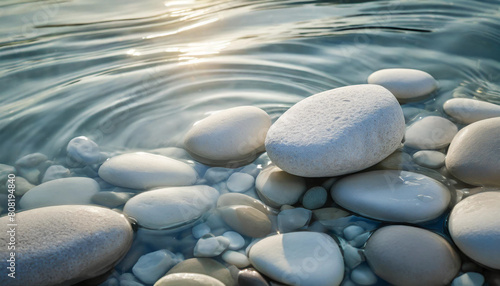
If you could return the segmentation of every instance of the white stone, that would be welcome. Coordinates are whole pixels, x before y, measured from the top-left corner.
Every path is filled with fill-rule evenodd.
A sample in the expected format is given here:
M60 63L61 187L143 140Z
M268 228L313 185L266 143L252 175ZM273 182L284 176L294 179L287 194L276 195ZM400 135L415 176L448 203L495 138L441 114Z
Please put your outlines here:
M180 186L192 185L196 182L197 174L193 168L186 164L180 161L159 155L141 152L137 152L115 156L103 163L98 172L100 177L107 182L117 186L135 189L148 189L157 187Z
M265 214L271 214L272 210L266 205L261 201L247 195L238 193L228 193L220 196L217 203L217 207L231 206L236 205L243 205L250 206L260 211Z
M162 249L154 252L148 253L140 257L132 269L133 274L143 282L147 284L153 284L161 277L171 268L175 265L176 262L174 254L167 250Z
M437 87L437 82L431 75L423 71L414 69L394 68L389 69L382 69L371 74L368 78L368 83L380 85L386 88L399 99L405 100L423 97L433 92Z
M417 149L439 149L447 147L450 143L455 135L457 134L458 130L457 126L452 122L442 117L436 116L429 116L419 120L408 127L405 134L405 146Z
M450 145L445 162L449 172L457 178L469 184L480 186L489 186L500 187L500 153L498 149L500 145L500 118L492 118L479 121L471 124L462 129L455 137Z
M362 264L352 270L350 277L352 281L359 285L372 285L376 283L377 281L377 277L366 264Z
M453 208L448 221L448 226L452 239L461 251L474 260L489 267L500 270L500 196L500 192L496 191L491 191L473 195L461 201Z
M0 285L24 286L29 285L43 286L58 285L73 285L85 280L101 275L112 269L115 263L127 253L133 241L133 231L131 225L125 217L117 212L102 207L75 205L68 205L39 208L17 213L15 217L16 221L15 270L15 279L7 276L8 258L11 251L7 247L8 239L5 234L0 237L0 266L4 275L0 275ZM6 234L10 229L8 216L3 216L0 220L1 233Z
M229 239L222 237L209 237L205 238L200 238L197 242L194 249L194 257L212 257L220 255L224 251L228 248L229 244Z
M413 156L413 160L418 164L424 167L431 168L435 169L443 166L445 162L445 154L442 153L438 151L426 150L416 152Z
M255 208L249 206L239 205L218 208L219 213L223 219L231 228L240 233L246 236L254 237L255 238L259 237L263 237L270 233L272 224L268 216Z
M370 267L377 275L393 285L417 286L426 285L448 285L460 270L460 258L451 245L441 236L427 230L414 227L398 225L394 225L381 228L374 233L367 242L365 249L365 256Z
M234 231L228 231L223 233L223 236L229 239L230 243L228 248L232 250L238 250L242 248L245 244L245 241L243 237L238 233Z
M329 90L309 97L295 104L276 121L269 130L266 140L266 151L273 163L285 171L292 174L305 177L323 177L336 176L355 172L369 167L377 163L392 153L399 147L404 134L405 126L403 112L396 98L386 89L377 85L356 85Z
M297 230L309 224L312 215L312 211L307 209L301 208L294 208L290 209L284 210L279 213L277 218L278 222L278 228L281 233L291 232L292 231Z
M226 262L235 266L239 268L244 268L250 265L250 261L249 261L247 256L246 255L239 252L228 250L222 254L222 259Z
M279 282L290 285L336 286L341 284L344 274L344 263L341 252L336 242L329 236L323 233L311 232L292 232L294 233L280 234L264 238L252 246L249 252L249 259L252 264L258 271Z
M306 186L305 179L288 173L275 166L270 166L260 172L260 173L256 179L255 185L259 196L267 205L278 208L285 204L290 205L297 203L302 194L307 190Z
M431 178L421 174L406 171L388 170L380 170L351 175L341 179L332 187L331 192L332 197L336 203L349 210L362 215L379 220L395 222L418 223L428 221L436 218L442 214L447 208L451 198L450 191L441 183Z
M463 98L454 98L445 102L443 106L444 111L450 116L461 123L468 124L478 121L490 118L496 117L500 117L500 106L495 104L483 101L471 99Z
M225 284L218 280L210 276L202 274L196 273L177 273L173 274L169 274L163 277L154 284L154 286L213 286L225 286Z
M198 239L207 234L211 232L211 230L209 226L205 223L202 223L197 225L192 228L192 233L194 237L194 238Z
M70 175L70 170L65 167L61 165L52 165L46 170L44 175L42 179L42 183L57 179L69 177Z
M48 206L77 204L82 205L91 204L92 196L100 190L98 183L93 179L81 177L72 177L53 180L39 185L29 190L20 200L19 205L24 209L30 209Z
M260 152L264 151L264 140L267 132L271 124L271 119L266 112L256 107L250 106L241 106L220 111L213 114L195 123L193 127L186 134L184 140L184 147L193 157L201 162L211 165L234 163L234 164L247 163L253 161Z
M451 286L481 286L483 285L485 280L483 276L483 275L480 274L475 272L469 272L461 275L456 278L452 281Z
M326 189L320 186L317 186L307 190L302 199L302 203L304 207L305 208L310 209L314 209L321 208L326 202L328 195Z
M99 162L100 158L100 151L99 147L95 142L88 138L84 136L81 136L74 138L68 143L67 148L67 152L68 156L80 163L90 164L94 164Z
M227 186L229 190L228 191L241 193L246 191L253 187L255 181L254 177L248 174L244 173L237 172L232 174L229 178L227 182Z
M130 199L124 206L124 212L128 215L136 219L139 225L147 228L158 229L162 229L171 228L195 221L215 206L219 195L217 191L209 186L199 185L195 186L177 187L163 188L141 193Z

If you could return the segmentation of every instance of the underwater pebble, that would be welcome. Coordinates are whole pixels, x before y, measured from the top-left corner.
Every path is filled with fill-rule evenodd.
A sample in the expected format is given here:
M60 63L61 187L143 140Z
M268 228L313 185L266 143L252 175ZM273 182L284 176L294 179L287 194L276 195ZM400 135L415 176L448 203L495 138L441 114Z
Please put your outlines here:
M348 268L352 269L356 267L361 264L364 260L364 258L361 254L361 250L349 244L345 244L344 246L343 244L343 252L345 263Z
M416 149L440 149L448 146L458 131L457 126L452 122L442 117L436 116L429 116L415 122L407 128L405 135L405 140L404 145Z
M369 267L369 266L365 264L360 265L351 271L350 277L352 281L360 285L372 285L376 283L377 281L377 277L372 271Z
M228 238L222 237L206 237L208 238L201 237L197 242L194 249L194 257L212 257L220 255L224 251L228 248L230 242Z
M262 237L270 233L271 229L271 222L268 217L268 216L263 213L255 208L248 206L240 205L231 206L218 208L219 213L225 222L233 229L237 232L243 235L256 238L258 237Z
M16 176L15 179L14 186L15 184L15 195L20 196L24 195L25 194L30 190L36 186L34 185L29 182L24 178L20 176ZM6 183L6 188L8 184L10 184L7 180Z
M241 193L246 191L253 187L255 181L254 177L248 174L244 173L236 172L231 175L227 181L227 186L229 190L229 191L234 192Z
M285 204L292 205L298 202L303 193L307 190L304 178L292 175L275 166L270 166L263 170L262 170L256 179L255 185L259 196L263 202L272 207L279 207Z
M202 274L194 273L178 273L174 274L170 274L163 277L154 284L154 286L225 286L222 282L210 276Z
M385 69L379 70L371 74L368 78L368 83L380 85L386 88L397 98L403 100L414 99L418 99L431 93L437 88L437 82L431 75L423 71L414 69L398 68L391 68L389 69Z
M245 194L235 193L228 193L220 196L217 203L217 207L221 207L235 205L245 205L250 206L266 214L272 213L268 206L263 203L259 200L256 199Z
M317 186L307 190L302 199L302 203L304 207L304 208L311 209L317 209L322 207L326 202L328 195L326 189L320 186Z
M220 281L227 286L235 286L235 281L228 268L216 261L210 258L192 258L183 261L178 264L171 269L167 273L168 275L178 273L191 273L202 274L210 276ZM189 285L187 284L181 284L184 285Z
M500 117L500 106L496 104L478 100L463 98L453 98L445 102L443 106L444 111L451 117L461 123L468 124L478 121L490 118L496 117Z
M209 226L205 223L202 223L197 225L192 228L192 233L194 237L194 238L198 239L207 234L210 233L211 230Z
M238 286L269 286L269 283L264 279L260 273L251 268L246 268L248 269L241 270L238 274L237 278Z
M359 235L365 232L365 231L362 227L355 225L351 225L344 228L343 233L346 240L352 240Z
M250 265L250 263L246 255L239 252L228 250L229 251L225 251L222 255L222 259L226 262L235 266L239 268L244 268Z
M284 210L279 213L277 218L279 231L282 233L290 232L301 228L307 225L311 218L312 214L311 210L306 209L302 208L296 208L292 209Z
M46 170L42 179L42 183L44 183L53 180L62 178L66 178L70 176L70 170L65 167L61 165L52 165Z
M94 194L91 199L92 202L97 204L111 208L114 208L120 206L124 204L130 199L132 195L129 193L120 192L106 191L101 191Z
M227 240L228 238L230 243L228 248L232 250L238 250L242 248L245 244L245 240L244 239L239 233L232 231L227 231L223 233L223 236L227 238Z
M153 284L161 277L171 268L176 264L175 255L169 251L163 249L154 252L148 253L140 257L136 264L133 266L132 270L133 274L143 282L147 284Z
M490 191L473 195L461 201L452 210L448 222L448 229L453 240L460 250L469 257L478 262L491 268L500 270L500 219L500 192L496 191Z
M15 162L16 167L21 168L31 168L39 166L42 163L48 160L47 156L43 154L39 153L32 153L34 154L29 154L22 157Z
M207 169L205 173L203 178L210 184L214 184L219 183L228 179L229 177L234 171L235 170L227 168L219 167L213 167L208 169Z
M131 153L115 156L103 163L98 172L99 176L108 183L122 187L136 189L146 189L158 187L179 186L185 186L192 185L196 182L197 174L193 168L186 164L180 161L159 155L141 152Z
M0 193L7 193L7 186L8 182L7 182L9 174L13 174L16 175L17 173L15 167L9 165L1 164L0 165Z
M99 147L95 142L88 138L84 136L78 136L80 137L73 138L68 144L66 149L68 156L77 162L87 164L94 164L100 162L100 151Z
M251 106L240 106L217 112L195 123L187 132L184 139L184 148L197 160L208 165L221 165L225 164L244 165L254 160L259 153L264 151L264 140L267 132L271 124L271 119L267 113L259 108Z
M374 165L396 150L400 145L404 134L405 124L403 113L399 103L393 95L386 89L378 85L365 84L337 88L307 97L288 109L270 128L266 138L266 151L273 163L283 170L291 174L306 177L331 177L356 172Z
M413 156L413 160L418 164L424 167L436 169L439 168L443 166L445 162L445 154L442 153L438 151L424 150L416 152Z
M470 273L465 273L457 277L452 281L451 286L482 286L485 280L483 276L481 274L473 272L468 272Z

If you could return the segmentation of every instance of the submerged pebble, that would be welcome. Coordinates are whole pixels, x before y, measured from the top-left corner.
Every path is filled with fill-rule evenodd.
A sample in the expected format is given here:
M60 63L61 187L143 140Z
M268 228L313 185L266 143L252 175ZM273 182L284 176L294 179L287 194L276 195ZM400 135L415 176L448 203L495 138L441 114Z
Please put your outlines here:
M496 117L500 117L500 106L495 104L483 101L471 99L463 98L454 98L445 102L443 106L444 111L450 116L461 123L469 124L478 121L490 118Z
M311 209L317 209L322 207L326 202L328 195L326 189L320 186L317 186L307 190L302 199L302 203L304 207L304 208Z
M228 268L216 261L210 258L193 258L182 261L171 269L167 272L167 276L171 274L182 273L191 273L207 275L218 280L227 286L235 286L235 281ZM189 284L180 284L183 285L189 285ZM189 281L185 281L186 283L190 282Z
M222 258L225 262L235 266L239 268L243 268L249 266L250 264L248 258L245 254L238 252L230 250L227 251L226 251L222 254Z
M245 240L244 239L239 233L232 231L227 231L223 233L223 236L227 238L228 239L230 243L228 248L232 250L238 250L242 248L245 244Z
M416 152L413 156L413 160L418 164L424 167L436 169L439 168L443 166L445 162L445 154L442 153L438 151L424 150Z
M251 268L247 268L239 272L237 278L238 286L269 286L269 283L264 279L260 273Z
M371 74L368 78L368 83L381 85L386 88L397 98L401 100L419 99L433 92L437 87L437 82L431 75L423 71L414 69L398 68L392 68L390 69L382 69Z
M278 215L277 219L278 223L278 228L281 233L291 232L299 229L309 224L312 214L311 210L306 209L302 208L292 208L294 209L289 209L281 211Z
M100 151L99 147L95 142L88 138L84 136L80 136L72 139L68 144L66 149L69 157L78 162L86 164L94 164L100 162Z
M278 208L285 204L290 205L297 203L299 199L306 190L306 184L304 178L292 175L275 166L270 166L265 169L257 176L255 185L259 196L267 205Z
M201 237L197 242L194 249L194 253L193 253L195 257L212 257L217 256L227 249L230 243L229 239L225 237Z
M267 215L263 213L255 208L249 206L239 205L217 208L221 216L226 223L237 232L243 235L251 237L262 237L270 233L272 225Z
M65 167L61 165L53 165L49 167L48 167L44 174L41 182L44 183L52 180L69 177L71 173L70 170Z
M458 131L457 126L452 122L442 117L436 116L428 116L410 125L406 131L405 136L405 146L417 149L440 149L448 146Z
M153 284L178 262L174 254L167 250L164 249L142 255L132 269L133 274L143 282L147 284Z

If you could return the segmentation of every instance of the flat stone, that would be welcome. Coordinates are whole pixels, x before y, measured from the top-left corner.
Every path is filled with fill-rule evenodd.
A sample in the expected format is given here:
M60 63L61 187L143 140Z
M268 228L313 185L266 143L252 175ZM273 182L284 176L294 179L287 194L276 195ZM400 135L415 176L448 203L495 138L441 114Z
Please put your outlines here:
M250 265L250 263L246 255L242 253L230 250L226 251L222 254L222 259L227 263L235 266L238 268L244 268Z
M496 191L490 191L476 194L466 198L460 202L453 208L448 221L448 229L453 240L460 250L468 256L479 263L495 269L500 269L500 205L500 192Z
M244 194L236 193L227 193L220 196L217 203L217 207L220 207L236 205L244 205L252 207L264 213L265 214L269 214L273 212L267 206L259 200Z
M228 268L216 261L212 259L208 258L191 258L193 259L188 259L181 262L172 268L167 274L186 273L193 273L207 275L212 277L220 281L227 286L235 286L235 282ZM179 284L179 286L184 285L190 285L188 284Z
M71 204L86 205L91 204L92 198L100 189L98 183L93 179L82 177L72 177L53 180L39 185L31 189L23 195L18 204L24 209L30 209L48 206L65 205L73 205Z
M29 154L22 157L15 162L16 167L21 168L31 168L39 166L42 163L48 160L47 156L43 154L39 153L32 153L34 154Z
M42 183L44 183L52 180L69 177L71 173L70 170L65 167L61 165L53 165L49 167L48 167L44 174L43 178L42 179Z
M290 205L296 204L307 189L305 179L288 173L275 166L270 166L260 172L256 179L255 185L259 196L267 205L278 208L285 204Z
M362 264L357 267L353 269L350 275L351 280L354 282L359 285L372 285L376 283L378 279L377 278L377 277L366 264Z
M153 284L178 262L174 254L167 250L163 249L157 251L148 253L140 257L132 269L133 274L143 282L147 284Z
M328 197L328 193L327 193L326 189L320 186L317 186L307 190L302 199L302 203L304 207L304 208L311 209L316 209L320 208L325 204Z
M256 238L258 237L262 237L270 233L272 224L267 215L263 213L255 208L249 206L239 205L233 205L235 206L224 207L218 208L219 213L225 222L233 229L237 232L243 235Z
M368 83L380 85L388 89L396 98L404 100L413 99L419 99L433 92L437 87L437 82L431 75L423 71L414 69L394 68L389 69L382 69L371 74L368 78Z
M308 225L311 219L312 215L312 211L307 209L301 208L290 209L281 211L278 215L277 219L278 223L278 228L281 233L284 233L294 231Z
M0 237L0 256L4 258L0 260L0 265L5 275L0 275L0 285L22 286L31 285L43 286L56 285L71 285L101 275L113 268L114 264L126 254L132 244L133 234L131 225L123 215L102 207L73 205L40 208L16 213L15 220L17 224L15 228L16 234L15 279L7 276L8 258L11 251L7 249L8 238L5 234ZM5 216L0 219L3 234L9 230L9 217Z
M349 225L351 226L347 226L343 231L344 236L347 241L352 240L356 238L359 235L365 232L365 230L361 227L357 225Z
M77 162L87 164L97 164L100 160L100 151L99 147L95 142L88 138L84 136L80 136L72 139L68 144L66 149L68 156Z
M136 189L147 189L159 187L178 186L182 186L193 185L197 179L197 173L192 167L180 161L159 155L141 152L125 154L113 157L102 164L98 172L99 176L108 183L122 187Z
M451 198L450 191L441 183L431 178L421 174L406 171L386 170L381 170L351 175L341 179L332 187L331 192L332 197L336 203L345 208L356 213L372 218L384 221L396 222L417 223L429 221L438 217L447 209Z
M463 98L454 98L445 102L443 106L444 111L450 116L454 119L461 123L468 124L478 121L490 118L500 117L500 106L495 104L483 101L471 99Z
M197 225L192 228L192 233L194 238L199 239L205 235L210 233L211 232L211 228L205 223L202 223Z
M237 278L238 286L269 286L269 283L264 279L260 273L251 268L247 268L239 272Z
M289 285L296 285L335 286L341 284L344 274L344 263L340 249L335 241L329 236L323 233L311 232L292 232L294 233L280 234L264 238L253 245L249 252L249 258L251 263L258 271L279 282Z
M154 286L225 286L222 282L210 276L202 274L192 273L178 273L174 274L170 274L163 277L154 284Z
M471 124L462 129L455 137L450 145L445 162L448 170L455 177L466 183L479 186L489 186L500 187L500 152L497 150L500 145L500 118L492 118L479 121Z
M164 229L171 228L187 224L195 221L207 212L215 207L219 194L215 189L208 186L200 185L195 186L177 187L163 188L141 193L130 199L124 206L124 212L128 215L136 219L139 225L146 228L157 229Z
M447 147L450 143L455 135L457 134L458 130L457 126L452 122L442 117L436 116L428 116L410 125L406 131L404 145L416 149L439 149Z
M209 165L223 165L227 164L244 165L254 160L258 154L264 151L264 140L267 132L271 124L271 119L266 112L256 107L250 106L242 106L219 111L195 123L193 127L186 133L184 140L184 147L196 160Z
M266 151L273 163L288 173L305 177L331 177L356 172L374 165L395 151L400 145L404 134L405 124L402 110L396 98L386 89L377 85L356 85L329 90L306 98L293 106L280 117L270 128L266 138Z
M457 274L460 268L460 258L451 245L441 236L427 230L408 226L394 225L381 228L374 233L367 242L365 249L365 256L370 267L377 275L393 285L417 286L424 285L448 285Z
M234 192L242 193L248 190L254 186L255 181L254 177L249 174L237 172L231 175L227 181L227 186L229 190L229 191Z
M416 152L413 156L413 160L418 164L424 167L436 169L441 167L444 165L445 161L445 154L442 153L438 151L426 150Z

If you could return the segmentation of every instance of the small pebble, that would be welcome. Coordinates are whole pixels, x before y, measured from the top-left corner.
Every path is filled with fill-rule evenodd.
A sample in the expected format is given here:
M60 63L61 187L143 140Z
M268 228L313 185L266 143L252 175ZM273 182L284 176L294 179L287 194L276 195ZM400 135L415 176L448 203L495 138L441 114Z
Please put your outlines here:
M490 118L496 117L500 117L500 106L496 104L478 100L463 98L454 98L445 102L443 106L444 111L450 116L461 123L469 124L478 121Z
M100 156L100 151L99 147L95 142L88 138L84 136L80 136L75 138L74 138L68 143L67 148L67 153L69 157L76 161L80 163L87 164L94 164L99 162Z
M44 175L42 179L42 183L53 180L63 178L69 177L70 175L70 170L61 165L52 165L46 170Z
M167 273L168 275L178 273L191 273L202 274L210 276L220 281L227 286L231 286L235 284L235 281L228 268L216 261L210 258L192 258L181 262L175 266ZM176 284L184 286L186 284ZM165 285L163 284L157 284L160 285ZM162 281L165 277L161 279Z
M192 233L194 237L194 238L199 239L203 236L209 233L210 233L211 230L209 226L205 223L202 223L197 225L192 228Z
M320 186L317 186L307 190L302 199L302 203L304 207L304 208L311 209L317 209L322 207L326 202L328 195L326 189Z
M154 284L154 286L225 286L222 282L210 276L202 274L196 273L177 273L173 274L170 274L163 277Z
M447 147L451 142L455 135L457 134L458 130L457 126L449 120L438 116L428 116L414 123L407 128L405 135L405 140L404 145L415 149L439 149Z
M243 237L238 233L234 231L226 231L228 232L224 232L223 236L229 239L230 243L228 248L232 250L238 250L242 248L245 244L245 241Z
M365 231L362 227L355 225L351 225L347 227L342 231L346 240L352 240L359 235L365 232Z
M436 169L439 168L443 166L445 162L445 154L442 153L438 151L424 150L416 152L413 156L413 160L418 164L424 167Z
M253 186L255 181L254 177L248 174L244 173L236 172L231 175L227 181L227 186L229 190L229 191L234 192L240 193L244 192L248 190Z
M346 243L343 247L344 260L347 267L351 269L355 268L356 267L364 261L364 258L361 253L361 250Z
M205 173L203 178L210 184L214 184L219 183L228 179L229 177L234 171L233 169L220 167L213 167L208 169Z
M222 255L222 259L226 262L235 266L239 268L244 268L250 265L250 263L247 256L246 255L236 251L228 250L229 251L225 251Z
M308 224L311 218L312 214L311 210L306 209L302 208L295 208L281 211L278 215L277 220L278 218L278 228L281 233L285 233L300 229Z
M49 159L44 154L38 153L34 153L32 154L26 155L22 157L15 162L16 167L21 168L31 168L36 167L47 160Z
M267 205L278 208L282 205L286 204L291 205L295 204L306 190L306 184L304 178L292 175L275 166L270 166L263 170L258 176L256 180L256 187L259 196Z
M229 245L229 239L222 237L209 237L205 238L201 237L198 241L195 246L194 251L194 257L212 257L220 255L223 251L227 249Z
M15 184L15 195L20 196L24 195L25 194L30 190L36 186L34 185L29 182L24 178L20 176L16 176L15 179L14 186ZM8 186L10 184L7 180L6 182L6 186Z
M350 277L352 281L360 285L372 285L376 283L377 281L377 277L371 270L368 265L364 264L359 265L359 266L352 270Z
M91 200L94 203L105 206L110 208L114 208L120 206L124 204L130 199L132 195L129 193L120 192L106 191L100 191L92 196Z
M272 224L267 215L263 213L255 208L249 206L238 205L226 207L218 208L220 214L224 221L232 228L239 233L248 236L256 238L258 237L262 237L270 233Z
M174 258L175 254L167 250L162 249L157 251L146 254L140 257L139 259L132 269L132 271L136 277L146 284L153 284L171 268L175 265L176 261Z
M485 281L485 279L481 274L473 272L469 272L461 275L457 277L452 281L451 286L482 286Z

